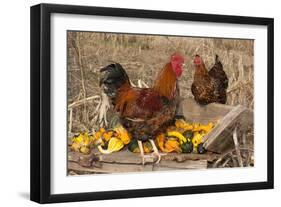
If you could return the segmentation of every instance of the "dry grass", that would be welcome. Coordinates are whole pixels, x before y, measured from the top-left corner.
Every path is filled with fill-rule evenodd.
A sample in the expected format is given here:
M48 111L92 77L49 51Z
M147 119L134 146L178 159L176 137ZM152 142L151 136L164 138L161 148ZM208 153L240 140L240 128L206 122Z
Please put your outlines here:
M193 80L193 58L195 54L201 55L205 61L206 66L209 67L214 63L215 54L218 54L229 78L228 99L227 104L232 105L241 104L253 109L254 105L253 98L253 40L245 40L204 38L140 35L115 34L87 32L68 32L68 104L79 102L79 104L69 110L72 115L71 126L72 132L79 132L87 130L91 130L97 126L97 120L99 120L98 107L108 107L99 105L101 102L100 97L101 91L99 85L99 69L113 62L118 62L124 66L132 82L136 84L139 79L151 86L156 74L168 60L171 54L175 52L179 52L184 55L186 59L183 76L180 81L181 97L188 97L192 96L190 88ZM83 101L86 97L91 100Z

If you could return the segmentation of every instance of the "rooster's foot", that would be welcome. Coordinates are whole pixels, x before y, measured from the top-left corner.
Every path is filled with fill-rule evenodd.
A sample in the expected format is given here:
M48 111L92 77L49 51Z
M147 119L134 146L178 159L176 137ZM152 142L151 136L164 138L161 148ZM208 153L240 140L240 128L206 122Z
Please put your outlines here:
M157 148L155 144L154 140L150 139L149 140L152 145L154 153L153 151L152 155L155 157L156 155L157 158L157 162L156 160L155 164L158 164L161 160L162 155L165 155L165 153L160 153Z
M154 163L155 161L155 155L151 154L146 154L148 155L141 155L142 163L144 165L147 163Z
M154 142L152 141L154 140L150 140L150 143L151 141L154 143L151 143L154 151L154 152L150 154L146 154L145 156L144 152L142 142L141 140L137 140L140 151L140 155L142 160L142 164L145 165L147 163L154 163L156 158L156 164L158 164L160 162L161 158L161 156L156 147Z

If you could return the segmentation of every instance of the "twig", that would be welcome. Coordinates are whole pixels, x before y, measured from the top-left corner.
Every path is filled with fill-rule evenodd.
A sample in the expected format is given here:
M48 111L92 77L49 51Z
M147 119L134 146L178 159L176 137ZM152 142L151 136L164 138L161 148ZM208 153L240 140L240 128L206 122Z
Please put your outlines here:
M69 109L74 108L83 104L86 104L84 103L92 100L95 99L100 99L101 97L97 95L94 96L88 97L84 99L74 102L69 105L68 106L68 110L71 110Z
M84 65L82 59L80 43L80 33L77 33L75 42L74 40L73 42L73 46L76 52L77 57L80 70L81 80L81 84L83 93L84 107L84 121L87 122L88 122L88 114L86 106L86 102L85 100L87 96L85 85L84 76Z
M108 98L106 94L102 92L98 103L96 104L98 104L95 109L93 113L94 114L94 118L91 120L91 124L96 123L97 123L101 126L100 127L109 125L108 124L107 117L107 112L110 107L109 99Z
M106 94L104 93L102 93L101 98L102 96L101 106L100 104L99 118L99 122L101 125L104 121L105 126L107 126L107 124L108 124L106 115L108 110L110 107L109 100Z
M130 79L130 83L132 87L136 87L136 86Z
M142 88L142 86L141 79L138 79L138 87Z
M235 127L233 134L233 139L234 143L237 156L239 165L241 167L243 167L243 163L242 159L239 145L237 135L237 127Z
M243 146L246 147L247 147L246 135L247 134L243 133L242 138L243 142Z
M149 88L149 87L145 82L140 79L139 78L138 83L141 88Z
M230 157L226 159L222 165L222 167L225 167L227 165L231 158Z
M73 116L73 108L70 108L69 122L68 132L71 133L72 131L72 124L73 120L72 122Z
M80 85L82 81L81 82L80 78L76 77L77 76L73 73L70 73L71 77L72 77L79 82ZM84 87L87 87L87 91L89 91L89 89L92 91L96 91L95 87L90 86L92 85L86 84L88 85Z
M241 88L245 89L245 86L249 85L252 83L249 81L238 81L234 84L233 85L233 86L227 90L227 93L231 93L231 92L239 89L243 89Z

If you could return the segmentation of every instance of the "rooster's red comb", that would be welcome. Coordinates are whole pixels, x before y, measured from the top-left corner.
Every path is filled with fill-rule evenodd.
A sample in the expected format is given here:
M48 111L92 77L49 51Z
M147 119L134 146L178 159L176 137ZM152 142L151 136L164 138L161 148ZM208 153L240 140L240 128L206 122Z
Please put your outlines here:
M171 60L176 60L182 62L184 62L184 58L181 54L177 53L175 53L171 55Z

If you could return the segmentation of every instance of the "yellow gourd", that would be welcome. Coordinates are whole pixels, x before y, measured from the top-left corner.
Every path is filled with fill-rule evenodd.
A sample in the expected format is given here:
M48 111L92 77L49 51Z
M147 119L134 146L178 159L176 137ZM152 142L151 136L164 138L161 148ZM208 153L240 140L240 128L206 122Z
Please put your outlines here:
M175 125L177 128L184 128L186 124L184 120L182 119L178 119L180 120L176 120Z
M81 143L83 140L83 134L81 134L77 137L72 138L72 142L75 143Z
M200 123L193 123L193 130L194 132L201 131L201 127Z
M119 138L125 145L130 143L131 139L131 138L129 134L125 128L121 126L117 126L119 127L114 128L114 130L117 134L117 138Z
M78 152L79 152L80 148L80 144L75 142L73 142L71 146L71 150Z
M110 154L110 153L118 151L124 147L124 144L123 143L120 139L113 137L109 140L108 145L108 147L105 151L101 146L100 144L98 147L99 151L104 154Z
M90 152L90 148L85 146L83 146L80 148L80 152L84 154L89 154Z
M211 122L210 122L206 125L202 125L200 126L201 130L202 130L206 133L208 133L214 126L215 125Z
M74 151L83 153L84 154L89 154L90 152L90 146L92 143L92 137L87 133L81 133L78 137L74 137L72 140L72 144L70 148Z
M185 138L180 132L174 131L170 131L172 132L168 132L167 135L168 137L172 137L173 136L178 138L180 142L180 144L184 144L183 143L187 142L186 136Z
M192 137L192 142L195 149L202 141L202 137L204 137L199 133L195 133L193 139Z
M181 129L188 130L192 130L193 129L193 125L186 122L182 119L178 119L180 120L176 120L175 124L176 128Z

